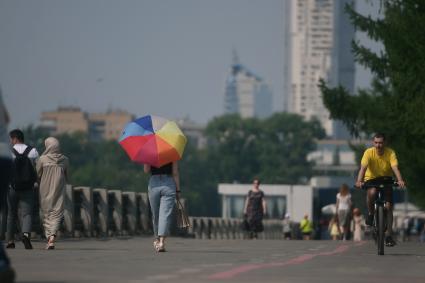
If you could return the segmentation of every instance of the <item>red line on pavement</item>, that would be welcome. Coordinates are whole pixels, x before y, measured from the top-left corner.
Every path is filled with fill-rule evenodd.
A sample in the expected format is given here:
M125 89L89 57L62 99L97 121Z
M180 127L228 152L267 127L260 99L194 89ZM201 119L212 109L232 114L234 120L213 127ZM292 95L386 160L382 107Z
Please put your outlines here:
M259 269L264 269L274 267L280 267L290 265L294 265L301 264L314 258L317 256L330 256L338 254L345 252L349 249L349 245L340 245L335 250L328 252L323 252L315 254L304 254L295 258L282 262L273 262L261 264L250 264L244 265L231 269L227 271L216 273L209 276L208 279L227 279L232 278L240 274Z

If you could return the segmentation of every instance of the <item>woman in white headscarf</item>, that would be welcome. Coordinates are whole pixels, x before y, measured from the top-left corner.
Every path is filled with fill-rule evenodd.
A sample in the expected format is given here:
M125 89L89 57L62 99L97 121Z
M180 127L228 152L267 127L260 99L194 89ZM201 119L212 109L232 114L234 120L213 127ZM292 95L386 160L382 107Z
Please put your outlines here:
M43 224L45 235L48 241L46 249L54 249L55 238L63 216L64 208L64 196L69 162L67 157L60 152L60 147L59 142L55 137L50 137L45 140L45 145L46 149L40 157L37 163L37 173L40 180L40 187L39 191L40 195L40 205L42 214Z

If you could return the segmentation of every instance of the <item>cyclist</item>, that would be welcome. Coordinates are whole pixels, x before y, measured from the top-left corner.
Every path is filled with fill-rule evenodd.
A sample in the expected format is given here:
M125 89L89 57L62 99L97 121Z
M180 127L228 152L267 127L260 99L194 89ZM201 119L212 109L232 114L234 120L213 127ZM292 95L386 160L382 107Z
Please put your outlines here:
M369 182L372 183L374 179L381 177L392 177L394 172L399 188L405 188L405 183L398 168L398 163L395 151L385 145L385 135L381 133L376 133L373 138L373 147L366 149L361 160L361 164L356 183L356 188L361 188L364 184ZM384 193L385 199L385 206L387 210L387 227L385 241L385 246L393 246L397 243L392 239L393 207L393 192L392 188L387 188ZM368 215L366 218L366 225L371 226L373 225L374 211L374 202L376 195L376 188L371 187L367 192L367 199Z

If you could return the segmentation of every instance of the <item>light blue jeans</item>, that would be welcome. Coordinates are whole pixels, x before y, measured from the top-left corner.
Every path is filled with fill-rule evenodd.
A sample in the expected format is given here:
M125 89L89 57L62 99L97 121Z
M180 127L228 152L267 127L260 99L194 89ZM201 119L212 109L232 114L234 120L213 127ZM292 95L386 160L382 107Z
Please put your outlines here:
M148 192L152 216L154 235L156 237L169 235L170 224L173 218L172 217L175 204L176 196L176 187L175 182L172 176L168 175L152 175L149 181Z

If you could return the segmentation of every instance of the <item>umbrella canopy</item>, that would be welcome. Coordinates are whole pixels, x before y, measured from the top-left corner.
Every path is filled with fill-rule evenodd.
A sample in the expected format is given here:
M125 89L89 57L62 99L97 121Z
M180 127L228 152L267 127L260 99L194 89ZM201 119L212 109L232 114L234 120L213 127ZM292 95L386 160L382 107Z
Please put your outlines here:
M157 167L159 167L168 163L181 159L187 140L186 138L175 122L166 119L161 117L151 115L147 115L139 118L127 124L119 140L120 144L133 162L147 164Z

